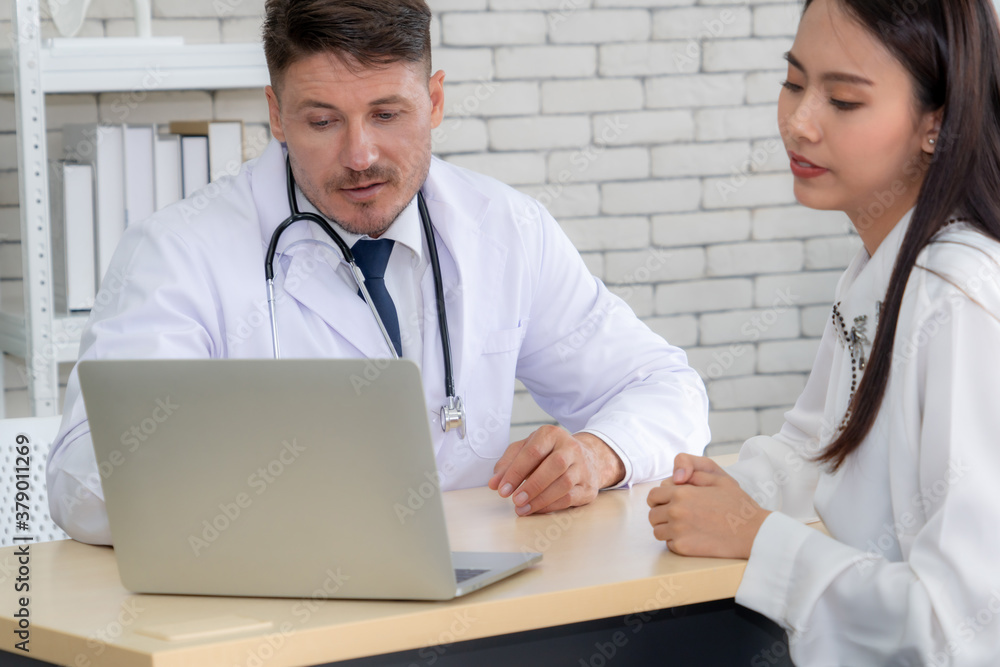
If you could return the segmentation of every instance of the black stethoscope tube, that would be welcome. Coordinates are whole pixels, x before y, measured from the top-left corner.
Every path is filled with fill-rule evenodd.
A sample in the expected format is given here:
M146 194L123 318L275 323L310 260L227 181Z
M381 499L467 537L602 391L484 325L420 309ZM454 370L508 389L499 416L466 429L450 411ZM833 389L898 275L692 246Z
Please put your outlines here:
M347 263L353 265L355 261L351 249L328 223L320 216L309 213L304 214L300 212L297 203L297 198L295 192L295 183L290 164L290 159L286 158L286 177L287 193L291 214L287 219L280 224L272 235L265 261L265 276L267 280L273 280L274 275L273 264L278 242L284 231L293 224L300 221L313 222L322 228L325 233L336 243Z
M334 241L351 270L362 296L372 312L387 343L393 358L397 358L394 347L382 321L365 287L363 274L357 266L351 249L325 219L313 213L303 213L298 209L294 177L291 169L290 158L286 157L286 183L290 214L273 232L265 258L265 276L268 288L268 297L275 358L280 358L275 314L273 284L274 278L274 260L279 240L286 229L297 222L311 222L316 224ZM447 404L441 408L442 430L447 431L458 428L463 439L466 433L464 407L461 400L456 394L453 374L450 339L443 283L433 227L423 194L418 191L417 196L419 214L427 243L434 280L439 329L442 343Z
M437 303L437 312L439 323L439 329L442 340L442 346L444 363L446 395L449 399L455 397L455 388L453 378L450 338L446 314L446 308L443 283L434 235L429 214L422 193L418 192L418 207L421 220L428 243L429 256L435 284L435 292Z

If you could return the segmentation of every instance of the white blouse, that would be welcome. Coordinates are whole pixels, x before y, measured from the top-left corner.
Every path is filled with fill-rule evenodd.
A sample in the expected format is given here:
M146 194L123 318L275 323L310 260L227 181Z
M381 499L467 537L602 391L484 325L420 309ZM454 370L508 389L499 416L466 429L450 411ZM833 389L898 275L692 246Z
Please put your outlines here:
M758 533L735 601L773 619L788 630L792 657L797 665L1000 665L1000 245L961 222L947 226L923 252L908 280L897 326L890 376L881 409L869 436L833 475L810 460L834 437L843 419L855 379L861 381L861 359L869 356L879 307L910 217L908 213L871 256L862 248L841 279L836 292L837 307L828 322L809 381L778 435L747 440L730 472L762 506L773 511ZM820 516L833 538L801 522Z

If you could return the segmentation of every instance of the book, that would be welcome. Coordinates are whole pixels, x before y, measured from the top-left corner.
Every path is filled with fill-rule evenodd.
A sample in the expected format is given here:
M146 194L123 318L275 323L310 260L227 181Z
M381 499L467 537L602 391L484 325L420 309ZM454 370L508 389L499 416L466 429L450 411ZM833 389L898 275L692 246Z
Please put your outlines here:
M208 140L207 136L180 136L181 152L182 189L184 198L190 197L195 191L209 184L209 161Z
M95 302L97 285L95 246L95 229L94 172L92 164L52 163L50 188L54 306L56 311L62 313L90 310Z
M204 136L208 138L209 156L209 170L210 178L213 182L226 175L235 175L239 170L243 162L243 121L176 121L170 123L170 131L184 136Z
M155 211L155 192L153 144L154 140L154 131L152 125L143 125L137 126L123 125L124 139L123 137L125 192L125 220L126 226L138 223L150 217Z
M154 142L155 210L159 211L169 205L183 198L180 136L172 133L154 133Z
M76 163L92 165L95 188L96 217L94 223L98 284L108 269L113 254L125 229L124 132L121 126L94 124L70 124L63 127L63 144L66 161Z

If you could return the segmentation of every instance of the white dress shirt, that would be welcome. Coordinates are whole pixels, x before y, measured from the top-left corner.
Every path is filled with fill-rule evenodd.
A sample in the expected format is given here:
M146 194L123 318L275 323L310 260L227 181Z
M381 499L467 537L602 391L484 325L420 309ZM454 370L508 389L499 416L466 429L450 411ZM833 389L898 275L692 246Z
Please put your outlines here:
M892 366L885 397L870 435L833 475L811 461L835 435L846 411L856 364L842 330L867 324L867 339L874 340L874 322L909 221L909 213L892 231L870 259L863 247L843 276L835 294L845 325L830 317L807 385L777 436L750 438L730 472L764 508L775 510L759 529L736 601L769 617L788 629L793 659L797 665L1000 665L1000 427L1000 319L1000 245L961 223L947 227L921 255L908 281L897 326ZM833 537L800 523L818 514Z

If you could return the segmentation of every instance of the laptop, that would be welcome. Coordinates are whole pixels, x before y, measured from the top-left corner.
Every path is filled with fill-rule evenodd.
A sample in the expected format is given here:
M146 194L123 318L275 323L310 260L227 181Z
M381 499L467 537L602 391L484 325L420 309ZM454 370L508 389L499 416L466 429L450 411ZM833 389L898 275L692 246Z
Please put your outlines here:
M241 596L422 600L446 600L474 591L538 562L542 554L526 551L506 553L451 553L449 544L420 372L412 361L352 359L226 360L114 360L81 362L78 368L122 583L133 592Z

